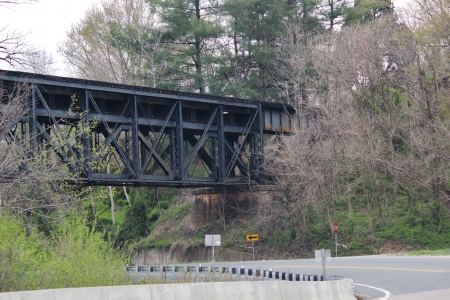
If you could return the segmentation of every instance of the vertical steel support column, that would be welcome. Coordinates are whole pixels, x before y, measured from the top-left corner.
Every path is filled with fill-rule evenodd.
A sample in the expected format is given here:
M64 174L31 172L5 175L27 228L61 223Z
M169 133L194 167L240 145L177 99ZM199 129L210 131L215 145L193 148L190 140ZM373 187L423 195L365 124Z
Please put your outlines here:
M125 158L124 159L125 166L124 167L124 171L129 175L131 175L132 170L130 170L128 166L129 166L132 168L130 160L130 147L129 134L129 130L127 129L128 130L124 130L124 139L125 137L124 146L125 150L124 153Z
M134 171L136 175L136 179L140 182L141 178L140 173L140 167L139 146L138 123L138 109L137 102L138 100L136 95L134 95L131 107L132 129L132 164L131 164Z
M82 142L84 154L84 163L83 161L84 167L85 175L89 182L90 180L91 182L91 173L92 175L91 166L91 142L89 134L89 132L85 132L83 133ZM83 109L85 116L84 120L85 124L85 128L89 128L89 100L90 102L89 96L89 92L88 90L84 90Z
M257 111L257 115L254 124L253 129L253 133L251 139L251 147L250 172L251 178L259 183L263 183L264 181L263 162L264 164L263 149L263 111L261 105L258 105Z
M31 104L30 111L31 115L29 117L29 121L30 141L30 145L31 149L33 152L37 150L37 120L36 107L37 107L36 100L36 93L35 91L36 87L32 87L31 96Z
M248 137L248 146L250 147L249 168L249 175L252 181L256 179L257 161L257 154L258 150L257 141L257 133L258 131L256 130L258 125L258 115L256 115L255 121L250 129Z
M183 124L182 105L182 101L178 100L177 108L175 109L176 121L176 138L175 142L176 144L175 146L177 150L176 153L176 160L179 180L181 180L184 184L186 177L185 179L184 172L184 159L183 136Z
M215 182L219 180L219 176L217 164L217 136L211 139L211 162L212 170L211 170L214 175Z
M258 129L257 127L258 134L257 141L259 145L258 149L257 166L259 182L261 183L265 183L264 160L264 147L263 130L264 124L263 113L263 109L261 105L262 104L258 105L258 110L257 123Z
M139 170L140 170L140 166L143 166L147 158L146 153L146 148L144 144L145 143L140 143L140 153ZM144 170L141 171L143 173L146 171ZM138 141L139 143L139 137L137 137ZM141 179L141 177L139 174L139 179Z
M224 121L224 114L223 105L219 105L219 108L217 116L217 128L218 150L218 181L221 182L225 182L226 180L226 165L225 144Z
M176 132L175 128L170 128L169 137L170 141L169 139L170 160L170 170L175 172L169 174L170 178L173 179L172 177L176 177L176 175L175 171L177 170L176 157L176 145L175 138Z

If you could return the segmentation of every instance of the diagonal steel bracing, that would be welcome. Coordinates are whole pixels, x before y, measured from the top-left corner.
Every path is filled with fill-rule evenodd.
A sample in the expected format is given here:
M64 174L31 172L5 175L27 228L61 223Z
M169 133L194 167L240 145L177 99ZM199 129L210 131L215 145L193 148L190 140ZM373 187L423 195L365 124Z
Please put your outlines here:
M174 103L171 108L165 119L165 122L159 131L155 142L153 145L145 139L143 135L140 132L140 141L143 145L150 152L145 161L142 167L142 170L145 170L149 164L151 159L154 158L157 162L164 170L168 175L169 171L169 167L167 167L165 163L161 157L156 151L156 149L159 145L164 135L164 133L176 107L177 107L178 103ZM147 122L150 119L146 117ZM153 127L150 128L153 129Z
M29 148L37 152L39 147L53 147L63 162L68 164L78 177L78 181L90 185L112 185L200 187L247 184L251 182L263 183L263 134L278 134L289 133L290 125L284 106L278 104L254 102L246 100L120 85L106 83L17 72L0 72L0 83L9 91L13 92L15 83L28 83L31 89L29 116L13 123L9 133L3 131L0 138L7 140L28 137Z
M185 173L184 176L187 176L187 173L194 160L195 156L198 155L199 150L200 150L206 141L212 122L213 121L215 117L219 107L216 107L212 113L206 126L202 134L202 135L195 145L189 153L187 157L184 169L185 169Z

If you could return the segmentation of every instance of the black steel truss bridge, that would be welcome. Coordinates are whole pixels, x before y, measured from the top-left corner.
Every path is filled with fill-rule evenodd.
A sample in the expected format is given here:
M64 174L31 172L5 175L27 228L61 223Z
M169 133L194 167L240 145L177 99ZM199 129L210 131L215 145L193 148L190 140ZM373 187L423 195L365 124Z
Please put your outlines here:
M67 164L82 183L88 185L168 186L181 187L210 187L248 184L249 182L264 183L263 163L264 159L264 134L288 134L291 130L290 116L294 112L292 108L279 103L257 102L233 98L165 90L54 76L0 70L0 79L3 95L0 113L4 113L5 102L18 84L25 85L29 92L29 112L26 117L16 120L2 139L9 137L28 139L31 151L39 151L39 146L59 144L54 149L60 158ZM80 137L73 133L81 128L89 128Z

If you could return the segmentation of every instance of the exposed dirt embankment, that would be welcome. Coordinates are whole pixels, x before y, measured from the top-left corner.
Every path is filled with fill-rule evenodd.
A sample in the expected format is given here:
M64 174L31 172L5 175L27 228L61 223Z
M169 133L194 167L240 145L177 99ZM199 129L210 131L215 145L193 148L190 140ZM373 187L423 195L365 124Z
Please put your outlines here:
M174 244L169 248L154 248L146 250L140 250L136 255L132 261L137 265L145 265L156 264L160 265L182 263L200 261L212 261L212 248L203 246L187 246L180 244ZM251 260L252 258L251 254L227 249L222 249L219 247L215 247L215 261L242 261Z
M151 234L142 243L133 259L133 263L141 265L154 264L169 264L212 260L212 247L204 247L204 236L208 234L221 234L223 247L215 247L215 261L245 261L252 258L252 253L245 252L246 247L245 232L237 232L234 237L228 232L223 232L233 220L242 220L247 222L245 214L263 201L269 201L270 197L269 188L261 187L258 193L242 188L201 189L191 190L183 205L189 204L189 210L180 210L182 213L175 213L176 208L172 211L165 212L152 230ZM162 244L167 246L167 241L172 243L171 247L158 246ZM230 244L240 249L230 250ZM228 249L223 248L228 240Z

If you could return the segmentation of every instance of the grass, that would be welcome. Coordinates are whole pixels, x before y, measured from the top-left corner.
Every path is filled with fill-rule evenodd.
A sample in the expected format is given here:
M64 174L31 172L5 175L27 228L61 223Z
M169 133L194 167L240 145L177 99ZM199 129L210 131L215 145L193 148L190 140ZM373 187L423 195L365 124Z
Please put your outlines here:
M450 248L442 250L424 250L412 251L408 252L408 255L420 256L424 255L437 256L450 255Z

